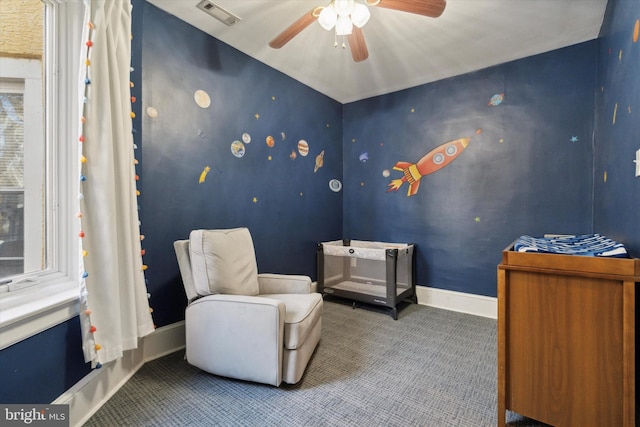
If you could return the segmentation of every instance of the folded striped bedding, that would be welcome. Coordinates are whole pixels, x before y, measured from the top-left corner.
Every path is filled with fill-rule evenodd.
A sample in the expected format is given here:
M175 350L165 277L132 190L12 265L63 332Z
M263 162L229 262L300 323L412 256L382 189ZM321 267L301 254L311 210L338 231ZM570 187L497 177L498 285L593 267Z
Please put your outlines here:
M533 237L526 235L521 236L516 242L514 246L514 250L520 252L532 252L562 254L587 256L606 257L629 258L628 253L624 245L599 234L586 234L584 235L553 237Z

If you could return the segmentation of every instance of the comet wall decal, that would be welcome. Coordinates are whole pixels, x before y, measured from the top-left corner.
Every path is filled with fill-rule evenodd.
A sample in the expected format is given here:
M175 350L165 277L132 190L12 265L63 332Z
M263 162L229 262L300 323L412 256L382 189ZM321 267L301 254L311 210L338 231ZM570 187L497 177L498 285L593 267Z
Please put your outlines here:
M470 138L461 138L443 144L435 148L420 159L417 163L403 162L397 162L393 168L395 170L400 171L405 175L400 179L392 180L388 187L387 192L396 191L401 187L404 182L408 182L409 186L407 196L411 196L416 194L419 188L420 180L423 176L436 172L449 164L460 155L470 142Z
M199 178L199 183L201 183L205 182L206 176L209 172L212 169L208 166L206 166L201 173L201 174Z

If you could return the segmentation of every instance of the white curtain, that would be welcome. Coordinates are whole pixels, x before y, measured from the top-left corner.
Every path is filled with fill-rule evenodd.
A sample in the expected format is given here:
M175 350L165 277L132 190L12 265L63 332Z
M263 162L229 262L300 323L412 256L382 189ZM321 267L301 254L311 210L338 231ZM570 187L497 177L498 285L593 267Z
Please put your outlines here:
M78 139L81 174L79 178L79 205L81 260L81 305L80 312L85 360L96 367L121 357L124 351L137 347L139 339L155 330L149 308L142 258L135 175L136 171L132 131L132 113L130 82L131 50L131 0L85 0L85 26L82 44L82 59L79 85L81 117L79 121L80 135Z

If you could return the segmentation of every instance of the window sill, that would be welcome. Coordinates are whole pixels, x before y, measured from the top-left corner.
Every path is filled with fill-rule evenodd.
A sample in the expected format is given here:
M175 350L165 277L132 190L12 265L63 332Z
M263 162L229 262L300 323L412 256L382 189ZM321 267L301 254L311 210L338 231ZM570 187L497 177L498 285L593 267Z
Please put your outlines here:
M79 312L79 291L77 283L70 281L68 277L64 277L43 284L18 291L0 294L0 350L5 348L77 316Z

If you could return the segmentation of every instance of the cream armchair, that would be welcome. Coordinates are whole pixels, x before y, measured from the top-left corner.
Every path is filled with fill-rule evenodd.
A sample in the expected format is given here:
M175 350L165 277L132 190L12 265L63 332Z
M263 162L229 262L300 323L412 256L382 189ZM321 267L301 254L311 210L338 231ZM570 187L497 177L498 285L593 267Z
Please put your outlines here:
M320 339L323 302L321 296L313 289L310 277L297 275L258 274L253 243L248 228L220 230L193 230L188 240L177 240L174 245L188 302L185 314L186 340L186 358L189 363L203 370L217 375L278 386L283 382L293 384L299 382Z

